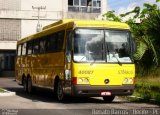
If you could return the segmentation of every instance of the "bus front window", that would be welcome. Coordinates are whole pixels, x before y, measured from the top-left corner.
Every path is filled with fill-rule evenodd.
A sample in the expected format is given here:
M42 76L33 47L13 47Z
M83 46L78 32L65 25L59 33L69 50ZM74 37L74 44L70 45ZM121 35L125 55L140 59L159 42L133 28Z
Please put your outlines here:
M107 48L106 49L107 58L107 62L115 62L126 63L130 63L132 62L130 56L131 58L131 52L130 41L129 43L130 39L130 35L129 32L125 31L111 30L106 30L105 33L105 43Z
M104 34L103 30L87 29L77 29L75 30L74 45L74 61L79 62L85 62L98 61L103 62L105 61L104 46Z
M74 61L79 62L99 62L118 63L132 63L131 56L131 52L130 35L128 31L113 30L95 29L77 29L75 30L74 41L74 55L73 57Z

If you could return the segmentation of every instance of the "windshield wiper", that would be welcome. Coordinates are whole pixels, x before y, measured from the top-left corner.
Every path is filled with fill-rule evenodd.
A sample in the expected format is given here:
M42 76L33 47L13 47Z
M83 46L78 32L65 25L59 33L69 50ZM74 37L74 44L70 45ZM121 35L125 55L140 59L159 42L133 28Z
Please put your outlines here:
M119 65L122 66L122 64L118 58L115 54L115 52L113 55L116 59Z
M96 61L96 59L94 59L93 62L90 63L91 67Z
M80 60L80 63L85 57L87 56L83 56Z

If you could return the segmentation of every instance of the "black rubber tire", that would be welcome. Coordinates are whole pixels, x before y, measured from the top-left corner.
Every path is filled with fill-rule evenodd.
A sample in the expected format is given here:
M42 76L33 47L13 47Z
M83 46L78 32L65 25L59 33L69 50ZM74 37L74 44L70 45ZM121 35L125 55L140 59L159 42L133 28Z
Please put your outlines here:
M104 102L109 103L110 103L114 100L115 96L104 96L103 98Z
M27 91L29 94L33 93L33 90L32 81L31 77L28 77L27 82Z
M23 88L26 93L28 91L28 87L27 78L25 76L23 79Z
M58 81L57 86L56 92L57 90L56 95L57 100L61 102L64 101L65 97L63 89L63 86L62 81Z

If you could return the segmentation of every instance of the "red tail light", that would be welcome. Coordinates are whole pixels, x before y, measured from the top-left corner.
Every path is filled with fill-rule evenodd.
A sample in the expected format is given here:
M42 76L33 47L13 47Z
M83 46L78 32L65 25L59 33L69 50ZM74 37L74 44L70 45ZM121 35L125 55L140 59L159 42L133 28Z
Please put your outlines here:
M77 77L72 77L72 84L75 85L77 84Z

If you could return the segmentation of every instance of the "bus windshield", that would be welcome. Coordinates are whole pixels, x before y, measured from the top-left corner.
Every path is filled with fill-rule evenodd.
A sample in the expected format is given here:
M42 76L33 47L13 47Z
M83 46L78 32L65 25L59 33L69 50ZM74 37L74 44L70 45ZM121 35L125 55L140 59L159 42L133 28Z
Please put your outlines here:
M73 58L75 62L99 62L118 63L132 63L131 55L131 43L129 42L130 40L130 34L128 31L114 30L95 29L77 29L75 30L74 41L74 54Z

